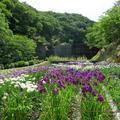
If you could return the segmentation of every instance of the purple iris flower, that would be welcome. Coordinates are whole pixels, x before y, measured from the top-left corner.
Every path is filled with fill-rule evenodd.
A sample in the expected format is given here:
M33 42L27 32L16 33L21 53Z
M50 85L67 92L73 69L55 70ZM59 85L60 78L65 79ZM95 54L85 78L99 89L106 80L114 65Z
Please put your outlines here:
M104 102L104 97L102 95L98 95L97 100L97 101L102 102Z
M37 90L41 93L47 92L46 91L46 90L44 86L42 85L38 85Z

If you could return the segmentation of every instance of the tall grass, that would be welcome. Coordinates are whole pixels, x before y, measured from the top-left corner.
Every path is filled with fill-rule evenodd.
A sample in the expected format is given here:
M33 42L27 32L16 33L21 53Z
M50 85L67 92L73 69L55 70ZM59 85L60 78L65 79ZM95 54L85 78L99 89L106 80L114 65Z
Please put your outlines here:
M77 61L86 60L88 59L84 56L74 58L76 57L63 57L55 56L51 56L46 59L51 63L56 62L60 62L58 61L62 62L73 61Z
M73 98L75 95L75 91L74 87L69 86L63 90L59 92L60 93L56 95L52 95L54 94L50 92L52 90L48 90L47 94L43 94L42 99L42 104L41 108L42 110L40 116L40 118L38 119L43 120L68 120L68 113L70 112L71 102Z
M109 92L112 97L114 102L118 107L119 111L120 109L120 67L114 67L112 68L107 68L101 69L106 76L106 80L104 84L106 85L106 88Z
M106 100L102 103L96 102L96 99L93 97L89 95L89 96L83 98L82 100L80 109L81 109L82 120L111 120L109 119L113 120L113 117L112 112L109 105L108 104Z

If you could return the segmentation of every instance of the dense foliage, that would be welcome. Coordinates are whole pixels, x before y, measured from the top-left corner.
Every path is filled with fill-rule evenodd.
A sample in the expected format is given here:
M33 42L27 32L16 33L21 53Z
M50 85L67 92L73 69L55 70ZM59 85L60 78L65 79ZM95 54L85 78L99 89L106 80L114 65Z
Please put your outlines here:
M115 43L120 44L120 3L119 5L120 1L118 1L114 6L114 7L110 9L106 12L104 16L102 16L100 20L98 21L100 22L98 22L88 29L87 40L88 45L93 46L95 46L101 48L109 44L114 42Z
M6 23L4 14L0 13L0 22L1 20L0 25L1 26L0 29L1 29L0 34L0 64L5 64L18 61L23 60L28 60L32 59L35 53L35 48L36 44L32 41L34 40L29 39L26 37L18 35L13 35L12 31L10 30L9 29L8 24Z
M11 16L11 14L9 10L7 10L7 6L4 5L7 5L11 4L8 1L8 3L4 1L3 0L3 4L1 1L0 4L1 7L0 12L0 64L4 64L5 66L5 64L14 62L22 60L28 60L32 59L35 53L35 46L36 46L33 40L30 39L24 36L16 35L14 35L12 30L10 29L9 28L9 22L7 18ZM5 4L4 3L4 2L7 3ZM3 9L2 7L3 5ZM5 10L5 6L6 8Z
M21 60L27 60L32 59L35 55L35 50L36 52L36 56L40 55L41 50L40 52L39 50L41 46L45 48L46 51L48 56L53 53L54 46L58 45L58 44L66 42L71 44L74 49L76 44L79 49L80 48L80 49L75 51L80 51L81 48L80 47L80 45L86 46L84 43L85 40L86 28L94 23L93 22L87 18L77 14L66 14L68 13L62 14L50 12L42 12L38 11L25 3L21 3L17 0L0 0L0 52L0 64L4 64L14 62ZM37 49L36 47L37 44Z

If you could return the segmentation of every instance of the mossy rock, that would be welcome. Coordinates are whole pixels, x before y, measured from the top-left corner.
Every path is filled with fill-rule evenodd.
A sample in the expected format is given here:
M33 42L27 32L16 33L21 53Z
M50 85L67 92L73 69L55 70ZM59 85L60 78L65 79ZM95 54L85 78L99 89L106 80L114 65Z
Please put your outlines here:
M107 46L99 51L98 52L91 60L92 61L102 61L113 62L120 63L120 45L118 45L115 43L111 43L111 44Z

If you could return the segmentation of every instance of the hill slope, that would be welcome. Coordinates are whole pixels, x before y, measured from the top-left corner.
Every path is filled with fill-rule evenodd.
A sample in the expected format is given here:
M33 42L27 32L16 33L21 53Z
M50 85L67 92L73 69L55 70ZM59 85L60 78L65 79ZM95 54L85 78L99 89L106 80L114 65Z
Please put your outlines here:
M28 60L32 59L37 56L37 57L41 57L42 56L38 56L43 52L38 50L44 48L45 51L47 56L53 54L53 50L55 46L61 43L67 43L71 44L73 51L74 49L73 56L80 55L87 55L85 51L90 51L84 41L85 41L86 37L85 38L87 26L88 27L94 24L94 22L83 16L79 14L66 14L68 13L63 14L51 12L42 12L38 11L25 3L21 3L17 0L0 0L0 29L7 32L8 33L2 32L0 34L0 52L1 50L0 54L0 64L4 64L18 61L23 60ZM25 42L26 48L26 49L21 48ZM78 52L77 51L83 51L81 52L76 53ZM75 48L79 48L80 49L75 49ZM27 54L24 53L26 52Z

